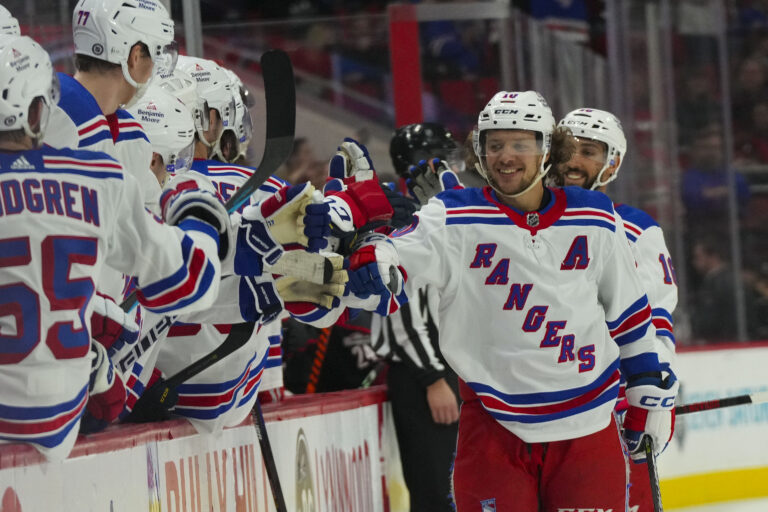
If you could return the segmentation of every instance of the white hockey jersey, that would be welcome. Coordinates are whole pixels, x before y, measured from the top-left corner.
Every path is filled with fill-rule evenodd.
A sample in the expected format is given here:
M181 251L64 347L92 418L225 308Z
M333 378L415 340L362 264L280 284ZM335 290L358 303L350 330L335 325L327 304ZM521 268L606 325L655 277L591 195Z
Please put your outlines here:
M282 386L281 323L278 319L266 324L259 324L248 342L229 356L178 387L179 399L173 413L188 418L200 432L210 432L238 424L246 418L252 409L258 391ZM167 376L172 375L205 355L223 342L230 330L231 325L224 315L215 323L195 323L196 314L173 325L161 345L157 361L157 368ZM224 199L229 199L255 171L251 168L209 160L194 160L191 171L206 175L215 185ZM255 204L272 195L287 184L278 178L269 177L251 197L250 204ZM232 304L233 313L239 314L236 292L234 299L225 302ZM238 286L227 287L237 292ZM239 318L231 323L243 321Z
M674 363L675 346L674 327L672 314L677 304L678 294L675 270L660 227L652 217L643 211L625 204L616 204L615 209L622 219L626 234L634 253L641 283L652 309L652 319L656 335L663 343L665 350L660 352L661 362Z
M659 346L651 324L651 310L635 271L635 263L622 226L617 224L612 202L603 194L571 187L551 190L549 204L539 212L521 213L499 202L491 188L443 191L417 213L413 224L392 234L404 270L415 287L434 286L439 294L440 348L447 362L476 394L486 409L497 421L526 442L544 442L574 438L593 433L607 427L618 392L621 367L628 375L660 369L657 354Z
M182 312L209 307L216 295L220 278L217 241L200 232L186 232L158 221L142 207L136 181L124 173L120 164L102 153L45 147L39 150L0 154L0 341L0 440L31 443L52 460L66 457L74 443L87 398L90 367L89 319L92 312L91 298L99 285L98 276L106 263L123 272L137 275L140 283L139 301L146 307L161 312Z
M139 185L141 196L145 206L158 215L158 202L161 188L150 168L152 153L151 145L141 125L125 110L119 109L113 114L105 115L90 92L71 76L63 73L58 73L61 89L61 96L57 108L52 109L49 124L50 128L46 133L44 142L54 147L84 149L104 152L116 159L122 164L125 170L133 175Z

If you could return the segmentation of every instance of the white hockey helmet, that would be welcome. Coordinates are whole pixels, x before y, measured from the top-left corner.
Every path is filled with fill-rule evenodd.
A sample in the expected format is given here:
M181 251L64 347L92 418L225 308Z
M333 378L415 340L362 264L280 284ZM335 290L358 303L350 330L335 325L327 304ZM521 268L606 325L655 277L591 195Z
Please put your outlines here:
M147 46L154 65L153 75L168 75L173 71L178 55L178 48L174 40L174 23L166 9L159 0L79 0L73 12L73 35L76 54L84 55L121 65L125 80L138 89L133 101L141 97L151 79L145 84L139 84L131 77L127 66L130 50L137 43L143 43Z
M20 36L20 27L17 19L13 17L9 10L2 5L0 5L0 34Z
M37 42L27 36L0 35L0 109L0 131L11 131L23 129L25 133L34 139L37 146L42 140L48 123L50 111L59 101L59 83L48 54ZM35 129L29 124L32 111L39 103L41 111L39 123Z
M191 77L188 73L177 68L170 75L160 77L157 83L158 86L164 89L172 94L184 103L192 112L195 122L195 128L200 139L204 137L204 132L209 129L210 124L209 109L209 104L198 93L196 80Z
M551 150L552 136L555 126L555 119L546 101L540 93L531 90L522 92L513 92L503 91L497 92L479 114L477 127L473 130L473 147L479 161L478 168L485 179L492 185L488 172L485 167L484 134L487 130L523 130L535 132L540 143L539 147L542 157L538 176L526 189L508 197L517 197L526 193L542 178L547 174L550 166L547 162Z
M197 82L197 93L208 103L209 108L217 110L222 121L224 130L234 125L236 113L235 99L232 93L231 81L223 68L211 60L188 56L179 56L178 65L180 70L189 74ZM217 141L210 143L204 137L200 137L200 141L211 148Z
M192 112L186 105L174 95L157 85L151 85L142 99L127 110L142 125L152 146L153 152L160 154L169 173L180 173L189 169L193 160L195 127Z
M576 138L587 138L601 142L606 145L606 159L592 186L593 190L606 185L616 178L627 148L626 138L620 122L616 116L609 112L603 110L583 108L569 112L558 124L559 127L568 127ZM616 157L620 157L619 163L614 172L607 180L602 181L603 174L610 166L616 164Z
M231 70L224 68L224 70L230 79L232 88L232 92L235 105L235 117L233 125L222 132L230 131L232 135L228 136L223 133L213 150L213 154L223 161L232 162L245 155L253 133L253 124L249 108L246 102L248 98L245 87L237 75ZM222 146L227 138L233 138L237 141L233 153L232 151L228 157L224 155L225 152ZM229 140L230 145L233 141Z

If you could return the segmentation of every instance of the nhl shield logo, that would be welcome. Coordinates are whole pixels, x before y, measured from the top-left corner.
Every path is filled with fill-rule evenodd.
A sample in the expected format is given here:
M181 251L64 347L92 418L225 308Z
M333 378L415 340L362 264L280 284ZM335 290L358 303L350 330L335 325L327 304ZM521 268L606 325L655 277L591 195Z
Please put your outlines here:
M540 218L538 212L529 212L526 216L526 220L527 224L531 227L536 227L538 226L540 222Z
M491 498L493 499L489 499L480 501L481 508L481 512L496 512L496 507L495 498Z

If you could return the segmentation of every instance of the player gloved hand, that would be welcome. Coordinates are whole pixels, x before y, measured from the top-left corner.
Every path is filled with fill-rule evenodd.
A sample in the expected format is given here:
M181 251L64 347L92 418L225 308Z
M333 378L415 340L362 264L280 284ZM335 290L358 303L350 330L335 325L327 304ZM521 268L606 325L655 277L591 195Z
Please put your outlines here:
M398 294L402 291L403 281L402 273L398 270L399 260L396 249L390 240L384 235L377 233L368 233L357 248L349 258L349 281L347 285L347 292L355 295L360 298L365 298L371 295L377 295L385 297Z
M388 224L396 229L402 228L411 224L413 220L413 215L419 208L419 203L410 198L403 195L394 189L394 184L390 183L386 183L382 185L383 191L393 210L393 215Z
M185 230L202 231L217 240L219 251L219 257L223 264L234 254L234 231L231 226L229 214L213 184L205 176L192 171L177 175L167 183L160 199L160 205L165 222L172 225L176 225Z
M298 243L306 247L309 251L316 252L326 247L330 229L329 206L323 203L321 193L315 194L314 188L309 182L300 185L284 187L272 196L257 205L247 207L243 212L237 238L237 250L235 256L235 273L242 275L260 275L262 271L262 260L270 265L274 265L283 253L283 245Z
M349 178L354 178L354 181L361 181L370 180L375 178L375 171L367 148L363 145L351 138L345 138L342 144L337 148L337 152L331 159L329 166L329 173L330 177L342 180Z
M424 160L419 161L417 165L410 166L408 170L410 177L407 181L408 186L412 193L419 201L423 205L427 203L431 197L445 190L458 189L463 189L464 187L459 180L458 177L444 160L435 158L428 161Z
M654 446L654 455L660 454L666 447L674 431L674 402L679 386L675 376L671 371L663 381L660 377L651 377L641 378L635 381L630 381L626 389L626 397L629 404L624 420L622 433L633 461L637 463L645 462L645 454L642 441L645 436L650 436Z
M348 233L355 231L372 222L386 222L391 218L394 212L381 185L375 180L367 180L347 184L346 189L341 191L334 191L326 187L325 203L330 207L330 220L335 232Z
M285 276L277 279L276 282L277 290L281 298L286 302L308 302L317 305L326 309L330 309L336 307L340 304L340 298L344 295L345 287L344 282L338 283L318 284L292 277Z
M111 422L115 420L123 410L127 398L126 389L121 377L115 370L107 354L106 348L98 343L92 343L91 348L92 359L89 386L89 397L86 405L87 413L81 421L81 432L90 433L102 430Z
M90 329L91 337L109 350L115 352L120 350L127 344L134 343L138 339L140 328L133 319L134 315L124 312L111 298L98 294L94 294L92 300L93 310L90 322Z
M275 319L283 308L283 304L279 296L275 281L271 276L262 276L258 277L250 276L242 276L240 280L239 291L239 303L241 315L244 321L257 322L265 323Z

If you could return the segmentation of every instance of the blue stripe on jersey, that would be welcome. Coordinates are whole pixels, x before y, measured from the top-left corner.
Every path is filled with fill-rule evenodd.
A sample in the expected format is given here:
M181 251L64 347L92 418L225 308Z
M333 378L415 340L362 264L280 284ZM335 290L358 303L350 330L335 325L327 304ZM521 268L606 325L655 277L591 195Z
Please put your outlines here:
M626 229L625 228L625 233L628 239L632 242L636 242L637 240L637 236L635 235L630 231Z
M617 204L615 207L616 212L625 220L643 230L660 225L649 214L637 208L624 204Z
M672 316L666 309L662 308L653 308L652 311L652 315L655 317L662 317L666 319L671 323L673 323L673 318Z
M59 72L58 76L60 84L60 98L58 104L74 122L78 128L82 125L100 116L104 115L92 94L81 84L71 76L67 74ZM100 129L105 130L108 135L110 132L108 126Z
M441 192L435 197L442 201L446 208L452 208L478 206L487 206L490 204L483 195L482 189L478 188L468 188L466 189L454 189Z
M512 421L520 423L542 423L556 420L572 416L598 407L608 402L613 402L617 399L620 386L618 382L616 384L608 388L595 399L582 405L560 412L547 414L527 415L501 413L494 411L488 411L492 416L498 420L505 421Z
M149 142L149 140L146 135L142 130L132 130L127 132L119 132L118 136L115 142L121 142L130 140L143 139Z
M135 120L135 118L131 113L124 109L117 109L115 112L116 117L121 120Z
M232 396L230 400L214 408L203 406L196 408L191 404L187 407L176 407L173 413L186 417L204 420L217 418L234 407L238 407L246 402L258 388L258 383L254 386L245 398L236 403L237 394L243 389L263 370L267 356L266 353L255 368L249 368L255 357L249 362L246 370L235 379L219 384L182 384L177 389L179 395L189 396L194 395L217 394L222 395L232 391ZM247 377L243 374L248 371Z
M12 421L31 421L51 419L57 416L73 410L83 399L87 390L87 385L80 390L76 397L69 401L50 406L41 406L37 407L27 406L12 406L0 404L0 419Z
M80 410L68 422L51 431L49 435L36 432L37 436L33 438L31 434L0 433L0 439L15 442L21 441L40 445L47 448L52 448L60 444L82 417L87 389L87 384L73 400L53 406L43 407L21 407L0 405L0 419L11 421L18 420L29 422L31 427L36 422L41 423L50 422L58 416L73 412L80 406Z
M182 240L181 245L183 262L180 268L170 276L142 287L142 291L145 297L150 298L163 293L167 290L173 288L184 280L188 274L188 269L187 265L191 255L193 247L193 243L192 239L185 235Z
M447 216L446 221L446 225L451 225L455 224L459 225L470 224L503 225L514 225L514 222L509 218L505 216L491 217L454 216Z
M506 394L496 390L490 386L475 382L469 382L467 383L475 393L489 394L510 405L540 405L568 400L585 394L605 384L605 383L619 367L619 359L617 358L591 383L581 387L558 391L517 394Z
M112 139L111 133L108 128L104 129L100 129L94 133L94 134L79 140L78 147L86 148L94 145L104 140Z
M651 321L647 321L642 324L627 332L620 334L614 336L613 339L620 347L638 340L646 334L648 329L651 324Z
M561 188L566 195L567 203L567 209L572 209L589 208L601 210L613 216L614 209L612 201L604 194L598 191L586 190L576 186L569 186Z
M617 328L626 320L631 316L636 313L648 306L648 300L645 294L638 299L631 305L616 319L612 321L606 319L606 324L610 330L614 330Z
M609 221L597 219L579 218L572 218L562 217L554 223L553 226L594 226L606 228L615 233L615 225Z
M27 169L19 170L15 169L11 170L0 170L0 173L14 173L23 174L27 173L34 174L69 174L99 179L115 178L116 179L123 179L123 175L118 172L96 171L90 171L70 169L63 168L61 169Z

